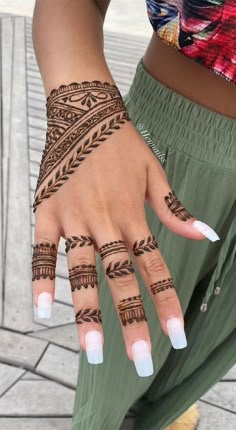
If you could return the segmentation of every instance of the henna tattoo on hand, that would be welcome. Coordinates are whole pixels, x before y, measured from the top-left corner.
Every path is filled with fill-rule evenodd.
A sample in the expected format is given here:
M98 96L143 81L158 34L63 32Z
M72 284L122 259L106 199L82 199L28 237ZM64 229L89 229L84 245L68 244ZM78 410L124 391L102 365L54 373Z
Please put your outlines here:
M132 266L132 261L130 260L123 260L125 261L113 263L115 262L110 262L106 269L106 276L107 274L109 278L121 277L122 276L129 275L130 273L134 273L134 270Z
M163 291L169 288L175 288L173 283L173 279L172 278L168 278L168 279L160 281L154 283L150 286L151 290L151 291L154 295Z
M77 246L81 247L84 246L90 246L94 244L93 239L89 236L79 235L81 236L72 236L66 239L65 244L66 247L65 250L66 253L71 249L75 248Z
M172 189L172 192L169 192L167 196L164 197L164 199L168 207L175 216L182 221L185 221L191 218L192 216L184 207L180 201L177 198L174 191Z
M75 320L77 324L81 324L85 322L89 322L102 323L101 312L101 310L99 309L92 310L91 308L88 308L84 309L78 310L75 316Z
M136 322L147 321L144 308L143 307L142 302L141 295L130 297L129 298L121 300L119 306L118 304L119 315L122 323L125 327L127 323L132 324L135 320Z
M145 239L140 241L141 242L135 241L135 243L133 245L133 251L136 256L138 256L142 254L144 254L145 251L150 252L155 249L158 248L158 245L156 241L154 236L152 235L153 236L148 236L147 240L146 238L146 242L145 244Z
M69 271L69 278L71 286L71 291L74 292L76 288L77 289L79 290L83 287L87 289L90 285L93 288L98 285L98 275L96 270L96 266L91 264L87 265L85 264L81 264L83 265L79 265L72 267Z
M33 213L44 198L48 198L55 192L68 180L70 176L93 149L97 147L105 140L126 121L131 121L126 109L120 92L117 86L106 82L94 80L90 82L86 81L80 82L74 82L68 85L62 85L57 89L52 90L50 94L47 98L46 108L47 112L47 121L46 144L42 155L38 179L34 196ZM44 182L44 186L39 190L39 189Z
M45 278L55 279L55 272L57 257L57 249L55 243L49 244L51 243L40 243L33 245L32 266L32 282L36 279Z
M123 240L117 240L119 241L115 241L108 243L104 244L103 246L99 248L99 251L101 259L102 260L106 257L113 254L120 252L128 252L128 250Z

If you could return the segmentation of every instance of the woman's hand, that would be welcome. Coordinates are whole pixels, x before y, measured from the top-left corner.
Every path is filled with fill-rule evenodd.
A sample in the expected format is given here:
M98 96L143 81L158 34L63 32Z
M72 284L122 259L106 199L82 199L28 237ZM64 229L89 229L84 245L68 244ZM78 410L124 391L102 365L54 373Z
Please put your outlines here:
M53 95L48 118L47 144L42 158L35 202L39 202L35 207L35 228L33 262L33 300L38 309L38 316L49 318L54 295L56 256L60 235L66 240L66 250L71 288L80 346L87 351L88 360L92 363L102 362L102 351L103 337L101 313L99 308L97 274L95 264L95 251L100 254L102 264L120 322L128 357L135 362L136 368L140 376L147 376L153 373L151 354L151 345L145 313L137 280L134 275L133 260L153 300L164 334L169 335L173 346L178 349L187 345L184 330L184 321L179 300L176 293L171 275L157 246L158 238L153 238L145 217L144 201L147 200L163 223L174 232L193 239L201 239L207 236L213 240L217 239L216 234L206 225L194 224L195 218L188 213L171 190L162 167L130 121L124 121L107 136L106 140L99 140L99 132L91 129L88 148L92 141L98 143L81 158L80 164L69 173L69 163L78 148L84 148L84 143L79 142L62 162L58 153L58 141L63 140L65 152L68 130L66 120L70 121L75 111L74 101L78 102L78 98L63 98L67 107ZM78 129L82 122L77 119L69 125ZM56 182L62 169L67 179ZM72 104L68 112L68 99ZM54 192L49 192L50 185ZM101 132L102 126L100 121L99 126ZM47 155L51 152L51 158Z

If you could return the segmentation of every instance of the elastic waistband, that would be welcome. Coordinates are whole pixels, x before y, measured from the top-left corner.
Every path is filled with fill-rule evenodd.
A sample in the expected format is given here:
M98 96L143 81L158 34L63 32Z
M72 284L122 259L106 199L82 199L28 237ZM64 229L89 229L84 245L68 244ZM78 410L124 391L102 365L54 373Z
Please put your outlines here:
M128 93L125 97L125 101L128 111L130 105L130 115L136 126L138 122L142 124L146 130L154 136L154 142L158 147L158 143L164 142L166 146L175 148L191 156L207 163L231 170L236 171L236 120L213 111L205 107L194 102L170 89L151 76L145 69L141 58L137 64L135 76L131 85Z

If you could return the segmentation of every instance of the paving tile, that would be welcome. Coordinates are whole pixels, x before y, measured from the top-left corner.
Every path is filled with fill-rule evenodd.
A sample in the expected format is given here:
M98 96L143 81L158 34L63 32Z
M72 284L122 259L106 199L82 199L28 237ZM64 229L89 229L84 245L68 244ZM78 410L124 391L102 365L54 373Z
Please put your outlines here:
M69 324L65 326L58 327L45 329L34 333L31 333L30 336L41 338L52 342L60 346L65 346L65 347L75 351L75 352L79 351L79 344L77 331L76 326L76 324L72 323L74 324Z
M52 381L40 380L33 381L27 380L19 380L0 400L0 415L5 417L13 415L30 416L43 416L48 415L63 416L67 414L72 414L75 391Z
M18 365L27 366L28 368L32 368L36 365L38 360L42 354L48 343L45 339L38 339L30 337L0 328L0 361L7 362Z
M15 430L17 427L17 430L70 430L71 426L71 418L21 418L15 417L17 418L0 418L0 428L3 430Z
M197 430L235 430L236 426L236 418L235 414L227 412L223 410L213 406L198 401L197 404L199 407L200 416L200 420L198 425Z
M71 305L73 304L72 299L71 289L69 279L67 279L60 277L57 274L56 281L55 296L55 300L57 300ZM68 276L66 273L65 276Z
M37 374L35 374L29 371L27 371L21 378L21 380L45 380L45 378Z
M12 366L6 364L0 363L0 382L1 380L0 387L0 396L4 393L6 389L12 385L16 380L20 378L20 376L24 374L25 370L21 368Z
M50 344L45 353L41 359L36 369L38 372L42 372L46 377L47 375L51 378L60 382L63 382L70 385L75 388L77 379L78 371L78 353L73 352L69 351L62 347L57 346Z
M67 323L71 323L75 321L75 319L73 307L56 302L54 302L52 309L52 315L50 319L44 318L41 319L36 316L35 318L35 322L38 323L42 322L45 326L49 327L53 327L59 325L63 325Z
M229 409L230 411L234 411L236 414L236 382L219 382L208 391L205 395L200 398L219 406Z
M234 365L225 375L222 379L223 380L227 379L228 380L235 380L236 382L236 365Z

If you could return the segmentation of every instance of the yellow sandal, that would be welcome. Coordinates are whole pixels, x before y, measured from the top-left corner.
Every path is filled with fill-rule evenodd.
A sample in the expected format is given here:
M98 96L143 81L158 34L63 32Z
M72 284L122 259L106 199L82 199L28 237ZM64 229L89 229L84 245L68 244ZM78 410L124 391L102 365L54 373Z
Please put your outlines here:
M191 405L187 410L168 426L163 430L196 430L200 417L198 407L195 402L195 404Z

